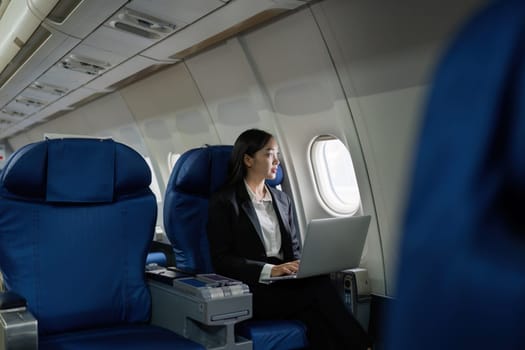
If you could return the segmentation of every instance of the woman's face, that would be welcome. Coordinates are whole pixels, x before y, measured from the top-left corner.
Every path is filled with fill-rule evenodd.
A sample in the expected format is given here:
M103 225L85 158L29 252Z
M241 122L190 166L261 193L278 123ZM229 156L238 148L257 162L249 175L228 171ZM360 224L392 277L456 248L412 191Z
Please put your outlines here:
M278 146L274 138L271 138L264 147L255 153L253 157L245 154L244 160L247 171L247 175L259 179L275 179L277 172L277 168L279 164L278 154L279 152Z

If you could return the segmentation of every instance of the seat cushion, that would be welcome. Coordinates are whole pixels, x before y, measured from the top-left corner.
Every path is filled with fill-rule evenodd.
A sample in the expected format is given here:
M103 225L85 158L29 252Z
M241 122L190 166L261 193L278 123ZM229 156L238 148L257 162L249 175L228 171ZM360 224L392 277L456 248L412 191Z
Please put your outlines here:
M253 350L283 350L300 349L305 348L308 344L306 337L306 328L302 322L294 320L248 320L236 325L236 333L244 338L251 339L253 343Z
M172 350L176 349L187 350L205 350L203 346L186 339L168 330L158 327L146 325L126 325L126 326L66 333L56 335L40 337L39 342L39 350L108 350L119 349L136 350L153 349L158 350L167 349Z

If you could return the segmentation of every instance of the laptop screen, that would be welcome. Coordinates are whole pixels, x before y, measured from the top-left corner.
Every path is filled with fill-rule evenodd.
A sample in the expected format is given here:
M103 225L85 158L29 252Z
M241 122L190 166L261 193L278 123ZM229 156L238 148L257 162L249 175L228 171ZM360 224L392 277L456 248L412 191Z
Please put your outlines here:
M371 218L370 216L352 216L350 217L341 217L312 220L308 226L304 244L298 273L294 276L291 275L269 278L268 281L292 278L300 278L326 274L351 268L359 267L359 265Z

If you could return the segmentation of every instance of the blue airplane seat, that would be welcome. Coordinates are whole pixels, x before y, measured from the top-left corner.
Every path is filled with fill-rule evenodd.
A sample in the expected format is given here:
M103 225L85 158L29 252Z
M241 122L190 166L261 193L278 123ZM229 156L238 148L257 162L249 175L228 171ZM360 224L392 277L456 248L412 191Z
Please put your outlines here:
M164 204L164 224L166 233L172 244L175 252L176 267L184 271L196 273L209 273L213 272L207 237L208 202L210 197L226 180L228 162L233 146L222 145L203 147L190 150L181 155L171 174L167 187ZM236 330L238 334L252 340L254 350L280 350L304 348L307 344L305 326L301 322L293 320L276 320L271 322L254 320L247 320L237 325ZM269 185L278 185L283 177L282 168L279 173L280 180Z
M165 267L167 266L167 258L165 253L161 252L151 252L147 254L146 263L146 265L154 264Z
M143 158L131 148L111 140L79 139L56 139L29 144L15 152L8 160L0 177L0 267L6 289L25 298L28 308L38 321L38 349L178 349L203 350L202 346L165 329L148 324L151 310L151 297L144 278L144 268L147 252L153 235L156 218L156 200L149 188L151 173Z
M525 188L525 2L518 0L492 2L472 18L460 32L437 69L423 122L403 232L396 300L386 324L387 350L482 349L525 349L525 333L522 328L525 322L525 221L523 215Z

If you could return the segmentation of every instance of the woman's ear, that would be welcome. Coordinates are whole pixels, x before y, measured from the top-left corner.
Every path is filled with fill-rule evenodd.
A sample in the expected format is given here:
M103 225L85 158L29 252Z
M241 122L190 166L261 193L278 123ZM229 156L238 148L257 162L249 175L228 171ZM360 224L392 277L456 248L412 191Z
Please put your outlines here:
M244 164L247 168L251 168L252 167L253 159L253 158L246 154L243 156L243 160Z

